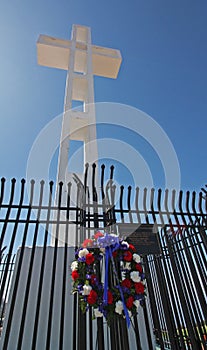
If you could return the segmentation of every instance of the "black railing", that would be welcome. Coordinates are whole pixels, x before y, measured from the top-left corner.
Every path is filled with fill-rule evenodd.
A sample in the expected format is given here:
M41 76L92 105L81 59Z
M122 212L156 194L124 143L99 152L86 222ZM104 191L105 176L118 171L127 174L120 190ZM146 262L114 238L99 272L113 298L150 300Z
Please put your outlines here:
M52 241L53 248L50 268L51 276L48 292L48 305L45 330L45 348L50 350L56 303L56 290L57 272L61 281L60 312L58 324L58 349L64 349L67 332L66 328L67 306L66 298L69 280L68 261L70 253L67 246L70 245L72 232L75 237L74 245L77 245L97 230L106 228L112 232L119 232L119 225L124 224L132 228L140 225L150 224L154 225L161 250L159 255L144 255L144 265L146 274L148 295L143 313L148 349L154 349L155 340L161 349L207 349L206 341L207 337L207 306L206 302L207 282L206 272L207 264L207 207L206 190L202 189L200 193L169 190L142 189L136 188L134 192L130 186L126 189L122 186L118 189L113 183L114 167L111 167L108 181L106 186L105 166L101 166L100 187L96 187L96 166L93 164L91 179L89 178L87 165L83 184L74 174L74 183L66 185L60 182L55 200L55 190L53 182L36 184L33 179L29 185L22 179L20 187L13 178L9 187L4 177L1 181L0 202L0 251L6 246L1 256L0 284L1 282L0 299L1 310L0 321L3 326L3 337L2 349L8 349L11 341L12 327L15 327L13 313L18 304L17 297L20 286L21 275L29 245L28 266L22 298L22 303L16 338L17 349L23 349L28 316L31 291L37 256L41 246L41 253L39 257L39 272L35 287L36 289L35 305L29 349L37 349L39 342L39 332L45 277L49 247ZM75 297L73 305L73 315L69 316L73 325L71 349L95 349L94 332L97 332L97 349L130 349L130 342L125 324L118 321L114 324L109 332L102 320L98 320L95 329L90 314L81 317ZM137 349L141 349L142 341L137 318L134 322L135 332L135 342ZM11 278L15 263L15 274L11 286ZM64 255L60 258L59 253L60 245ZM61 258L61 271L56 269ZM151 324L153 328L154 336L152 336ZM71 200L75 193L75 201ZM9 298L9 308L6 307ZM5 326L3 323L6 314Z

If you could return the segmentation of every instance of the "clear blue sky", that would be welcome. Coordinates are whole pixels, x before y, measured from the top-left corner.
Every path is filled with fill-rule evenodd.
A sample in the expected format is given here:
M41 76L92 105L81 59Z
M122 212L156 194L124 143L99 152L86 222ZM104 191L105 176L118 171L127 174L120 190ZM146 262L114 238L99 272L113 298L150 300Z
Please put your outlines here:
M0 0L0 26L1 40L0 63L0 156L1 176L18 178L25 177L26 164L30 149L37 135L50 120L62 112L63 107L66 72L38 66L36 56L36 41L40 33L66 39L70 38L72 24L83 24L91 27L93 44L120 49L123 57L123 61L118 79L114 80L99 78L95 79L95 90L96 101L117 102L130 105L139 108L155 119L166 132L173 144L180 163L182 189L200 189L207 181L206 143L207 89L207 2L203 0L176 0L172 1L156 0L128 1L106 0L102 1L88 0L37 1L15 0ZM155 167L157 185L159 185L159 172ZM144 155L147 162L154 162L151 158Z

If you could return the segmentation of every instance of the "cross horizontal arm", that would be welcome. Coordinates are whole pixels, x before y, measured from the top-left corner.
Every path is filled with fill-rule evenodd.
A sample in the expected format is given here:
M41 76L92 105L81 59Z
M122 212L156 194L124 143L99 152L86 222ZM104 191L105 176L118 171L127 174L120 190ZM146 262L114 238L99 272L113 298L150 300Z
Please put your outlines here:
M71 47L71 40L65 40L59 39L44 35L40 35L37 42L37 50L38 64L45 66L67 70L69 65L69 59ZM119 50L101 47L92 45L92 58L93 74L99 76L110 78L116 78L118 74L122 59L121 54ZM76 42L75 71L79 72L84 73L86 58L87 54L86 45L81 42Z

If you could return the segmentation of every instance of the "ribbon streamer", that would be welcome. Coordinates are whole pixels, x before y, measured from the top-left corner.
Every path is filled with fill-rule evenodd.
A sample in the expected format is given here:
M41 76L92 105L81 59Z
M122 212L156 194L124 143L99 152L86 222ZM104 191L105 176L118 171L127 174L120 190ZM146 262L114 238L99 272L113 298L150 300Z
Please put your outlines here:
M119 238L115 235L109 235L107 232L103 237L99 237L97 241L99 246L103 248L105 248L105 272L104 287L103 300L103 304L106 305L108 304L108 277L109 259L111 258L113 269L117 282L117 286L120 292L122 302L128 328L129 328L130 324L130 319L127 307L126 306L122 289L119 283L119 280L114 261L111 248L113 245L113 251L114 251L119 248Z
M105 250L105 275L104 286L103 301L104 305L107 305L108 303L108 275L109 259L109 247L106 247Z
M129 329L130 323L130 319L128 310L126 306L124 298L123 291L119 283L119 280L116 269L115 264L112 253L111 248L112 247L109 247L110 259L111 257L113 269L115 276L117 280L117 285L120 292L121 297L123 305L124 313L125 313L126 321L128 327Z

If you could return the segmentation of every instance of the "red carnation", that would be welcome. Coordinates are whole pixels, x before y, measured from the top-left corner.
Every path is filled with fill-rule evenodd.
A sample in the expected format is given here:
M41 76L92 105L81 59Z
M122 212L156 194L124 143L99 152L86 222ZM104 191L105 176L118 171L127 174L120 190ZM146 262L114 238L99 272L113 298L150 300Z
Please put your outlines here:
M133 307L134 298L131 296L127 299L126 304L127 308L130 309Z
M135 265L136 270L140 272L141 274L142 272L142 265L138 263Z
M131 251L136 251L136 248L133 246L135 245L129 244L129 249L133 250Z
M121 283L122 286L130 289L132 285L131 281L129 280L131 279L124 279Z
M124 260L128 262L132 261L133 256L131 252L128 250L124 252Z
M108 291L108 304L112 304L113 302L113 295L111 291Z
M88 253L86 256L86 263L87 265L91 265L95 260L94 255L92 253Z
M144 284L143 286L142 282L136 282L138 283L134 283L135 287L135 290L137 294L143 294L144 292Z
M93 244L93 240L89 239L85 239L82 245L84 248L91 247Z
M98 232L94 235L94 239L96 239L96 241L99 237L103 237L105 235L103 233L99 232Z
M97 299L98 296L96 292L92 289L89 294L87 299L89 304L92 305L94 305L96 303Z
M78 274L77 270L72 271L72 275L71 273L72 278L74 281L79 278L79 272Z
M97 280L97 276L94 274L92 274L91 277L91 284L94 285L95 284Z

